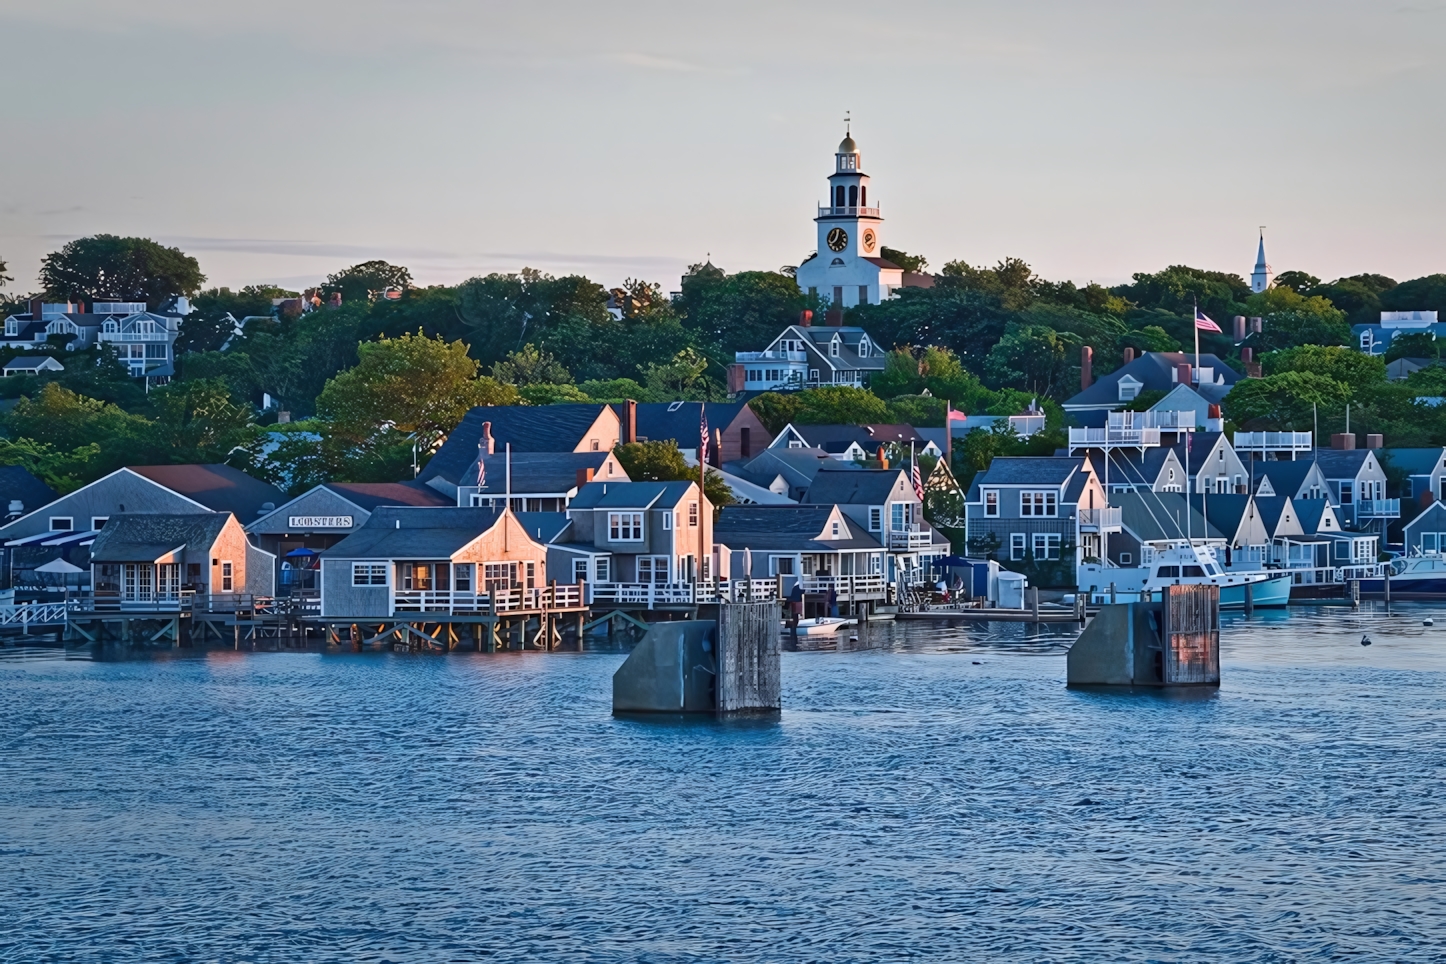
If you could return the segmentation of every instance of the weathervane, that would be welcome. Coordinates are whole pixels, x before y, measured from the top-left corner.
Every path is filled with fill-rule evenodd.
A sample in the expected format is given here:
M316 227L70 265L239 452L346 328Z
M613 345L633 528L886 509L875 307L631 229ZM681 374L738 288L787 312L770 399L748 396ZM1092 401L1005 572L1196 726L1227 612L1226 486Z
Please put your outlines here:
M846 111L845 121L846 125L846 136L851 136L851 111Z

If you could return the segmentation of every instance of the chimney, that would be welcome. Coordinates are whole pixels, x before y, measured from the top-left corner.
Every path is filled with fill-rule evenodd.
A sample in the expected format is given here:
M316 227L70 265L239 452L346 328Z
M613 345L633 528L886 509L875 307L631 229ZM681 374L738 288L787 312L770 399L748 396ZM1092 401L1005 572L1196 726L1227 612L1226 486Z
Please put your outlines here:
M829 309L826 315L826 325L838 327L842 325L843 308L839 307L835 307Z
M629 444L637 441L637 402L629 398L624 404L624 423L622 427L624 435L624 444Z
M1253 362L1253 349L1249 346L1243 346L1240 353L1242 363L1248 366Z
M1263 325L1263 317L1253 317L1249 318L1250 332L1258 334L1262 333Z
M1176 366L1177 374L1177 383L1189 386L1191 383L1191 379L1192 367L1190 363L1181 363Z
M709 462L713 467L721 469L722 465L721 451L722 449L722 432L721 428L714 428L709 455Z
M579 489L584 485L592 481L594 476L594 468L589 467L587 468L581 468L576 471L576 485Z
M1331 435L1331 448L1335 450L1351 451L1356 449L1356 435L1353 433L1348 434L1344 433L1336 433Z
M283 410L279 410L277 414L277 424L289 424L291 420L289 411Z
M1135 348L1126 346L1123 350L1123 364L1128 365L1135 359Z
M800 312L799 320L798 323L800 327L811 327L814 314L812 310L805 309Z
M33 320L41 320L43 313L43 299L39 298L30 299L30 312Z
M1092 347L1087 345L1081 347L1081 391L1089 389L1093 383L1092 370Z
M18 499L9 500L7 514L5 518L8 521L21 517L25 511L23 501Z
M492 435L491 429L492 423L489 421L485 421L482 426L481 446L484 450L486 455L491 455L495 454L495 440Z
M1208 406L1207 417L1212 420L1220 419L1222 417L1220 404L1211 404Z
M1383 434L1366 434L1366 448L1370 450L1378 450L1383 448Z
M881 469L887 469L889 466L888 459L886 458L884 446L880 445L877 449L877 458Z
M1246 316L1234 316L1233 321L1233 331L1234 341L1238 343L1244 341L1246 336Z
M78 300L73 304L74 312L78 314L84 314L86 313L84 300Z
M329 307L336 308L341 306L342 302L342 296L340 292L333 292L330 296L328 302Z
M746 390L746 368L740 364L730 364L727 368L727 392L732 394Z

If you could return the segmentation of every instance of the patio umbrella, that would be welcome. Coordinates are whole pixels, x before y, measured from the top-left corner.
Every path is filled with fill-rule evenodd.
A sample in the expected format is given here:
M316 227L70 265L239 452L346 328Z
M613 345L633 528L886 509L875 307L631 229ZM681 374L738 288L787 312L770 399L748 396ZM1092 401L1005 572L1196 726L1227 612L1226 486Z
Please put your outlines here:
M292 550L285 555L285 558L308 557L316 556L317 552L305 547Z
M72 564L62 558L58 558L35 568L35 572L64 574L66 575L80 573L84 572L85 570Z

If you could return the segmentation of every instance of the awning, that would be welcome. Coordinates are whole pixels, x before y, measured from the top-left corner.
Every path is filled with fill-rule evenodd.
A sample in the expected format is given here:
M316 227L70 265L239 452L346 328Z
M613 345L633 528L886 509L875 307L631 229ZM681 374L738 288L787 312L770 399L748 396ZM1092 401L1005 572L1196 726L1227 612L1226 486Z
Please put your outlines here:
M100 530L92 530L83 532L68 533L57 538L45 540L39 544L48 547L66 547L87 544L88 541L93 541L98 534Z
M42 543L47 540L89 533L80 533L75 530L63 530L61 531L49 531L8 541L4 543L6 547L15 547Z

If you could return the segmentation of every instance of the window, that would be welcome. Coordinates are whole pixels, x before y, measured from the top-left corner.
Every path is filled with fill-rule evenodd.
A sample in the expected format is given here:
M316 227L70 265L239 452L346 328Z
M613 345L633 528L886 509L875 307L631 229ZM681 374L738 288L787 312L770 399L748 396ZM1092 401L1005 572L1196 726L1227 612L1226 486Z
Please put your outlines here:
M835 207L845 207L845 187L839 184L835 189Z
M609 582L611 574L609 557L598 557L595 561L595 577L598 582Z
M867 285L859 285L859 304L864 305L869 304L869 290Z
M1180 571L1178 566L1161 566L1158 570L1157 575L1161 578L1179 578Z
M690 528L694 528L698 526L699 520L698 511L699 513L699 506L697 502L691 502L688 506L688 524Z
M908 506L904 503L890 503L891 529L895 531L904 531L907 518L906 511Z
M588 561L585 557L573 559L573 582L576 583L584 581L588 579Z
M461 563L453 566L453 587L456 592L473 592L474 563Z
M1340 501L1342 505L1348 505L1352 503L1353 493L1353 484L1350 482L1340 482Z
M352 563L352 586L385 586L387 582L387 565L383 563Z
M18 335L18 321L12 318L6 320L6 336L13 337Z
M817 383L819 376L819 369L809 369L809 380Z
M49 527L50 531L71 531L74 527L74 521L73 517L50 517L49 522Z
M999 514L999 494L997 490L986 490L984 493L984 514L988 517L997 517Z
M1143 384L1131 378L1127 377L1122 379L1118 384L1118 397L1119 401L1132 401L1137 397Z
M616 542L641 542L643 538L642 519L644 515L640 512L614 512L609 514L609 540Z
M229 561L223 561L221 564L221 592L232 592L234 588L234 578L233 563Z
M642 583L667 583L669 579L669 556L639 556L637 560L638 574L638 581Z
M119 329L117 323L113 320L108 320L104 323L103 328L104 332L112 334L117 333Z
M1122 566L1130 566L1132 561L1132 554L1127 552L1121 552L1119 555L1119 564Z
M883 509L879 506L874 506L869 508L869 527L870 531L877 532L881 530Z
M663 525L663 529L666 531L672 529L673 513L671 512L665 512L662 519Z
M1033 555L1036 561L1045 560L1054 561L1060 558L1061 535L1056 533L1036 533L1033 537Z
M595 452L600 450L599 441L596 439L592 439L588 441L590 445L590 450Z
M525 588L529 589L533 589L537 588L536 573L536 562L530 560L525 562Z
M670 403L667 411L671 413L676 411L685 403L682 401L675 401Z
M1026 548L1026 535L1023 533L1011 533L1010 556L1011 561L1019 561L1024 559Z
M856 207L858 203L858 189L857 185L850 185L848 189L848 194L849 202L848 206L852 207Z
M874 576L882 573L882 556L878 554L871 554L869 558L869 573Z
M1369 331L1364 331L1360 337L1360 342L1361 350L1368 352L1371 352L1372 342L1372 333Z
M506 591L515 587L517 580L517 562L505 562L503 563L484 563L484 574L485 588L487 592Z
M829 353L831 357L839 357L840 349L840 341L836 338L832 340L831 339Z
M1187 565L1183 567L1183 577L1203 577L1205 574L1201 566L1195 565Z
M840 523L836 521L831 522L831 538L836 539L840 537Z
M1053 517L1057 516L1057 493L1053 491L1022 491L1020 516Z
M858 347L858 353L860 358L865 358L869 356L869 342L867 338L862 338Z
M770 556L772 575L793 575L795 571L795 559L791 556Z

